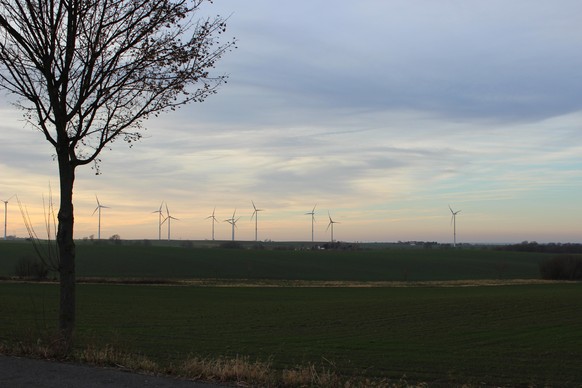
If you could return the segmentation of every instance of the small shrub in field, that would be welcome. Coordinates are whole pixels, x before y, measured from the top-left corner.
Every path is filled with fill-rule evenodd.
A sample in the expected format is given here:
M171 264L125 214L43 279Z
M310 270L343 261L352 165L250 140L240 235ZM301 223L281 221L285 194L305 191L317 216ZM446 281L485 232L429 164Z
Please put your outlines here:
M540 262L540 273L542 278L548 280L582 280L582 257L575 255L558 255Z
M181 247L185 248L189 248L189 249L194 247L194 246L193 242L188 240L189 241L184 241L180 243Z
M263 243L259 242L258 242L254 244L253 243L252 249L255 250L263 250L265 249L265 245Z
M48 277L49 269L44 263L39 260L27 256L20 258L17 263L15 269L15 275L20 278L32 279L39 280L43 280Z
M120 235L116 234L114 234L109 238L109 242L110 241L116 245L122 245L122 241Z
M242 249L243 247L241 243L236 241L228 241L220 244L220 248L231 249Z

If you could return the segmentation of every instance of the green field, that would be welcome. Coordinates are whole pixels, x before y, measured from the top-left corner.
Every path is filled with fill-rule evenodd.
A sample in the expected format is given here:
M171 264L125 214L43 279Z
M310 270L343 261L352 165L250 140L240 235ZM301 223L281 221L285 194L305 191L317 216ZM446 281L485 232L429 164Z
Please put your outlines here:
M80 243L77 247L77 273L79 277L153 278L168 279L213 278L232 279L334 280L371 281L417 281L440 280L507 279L539 279L539 262L548 255L537 253L507 252L488 249L370 249L354 251L268 250L202 248L151 246L140 244L127 244L121 245ZM0 242L0 276L12 276L18 260L25 255L34 256L31 244L22 243Z
M582 290L580 284L503 286L490 287L340 288L264 288L105 285L85 284L79 286L79 310L78 335L80 341L114 341L117 345L165 362L177 361L189 355L220 356L246 355L260 359L272 359L275 368L309 362L332 364L342 373L399 379L405 375L409 381L422 381L434 384L470 383L474 384L579 386L582 376ZM0 284L0 330L2 342L21 337L26 329L53 324L56 312L57 286L48 284Z
M582 374L582 285L578 283L557 283L462 287L436 286L422 281L471 280L478 284L484 279L539 279L538 264L547 255L476 249L394 249L351 251L238 250L132 245L107 245L79 244L78 273L85 277L172 279L205 278L271 280L287 285L283 280L395 281L415 287L211 287L179 285L78 284L78 347L89 343L110 344L151 358L162 364L178 363L190 356L226 357L247 356L253 359L270 361L278 369L313 363L329 367L344 375L397 379L443 386L468 384L475 386L580 386ZM59 288L56 284L4 282L0 282L0 343L12 343L55 328ZM29 254L30 245L22 243L1 243L0 248L0 276L10 276L17 259Z

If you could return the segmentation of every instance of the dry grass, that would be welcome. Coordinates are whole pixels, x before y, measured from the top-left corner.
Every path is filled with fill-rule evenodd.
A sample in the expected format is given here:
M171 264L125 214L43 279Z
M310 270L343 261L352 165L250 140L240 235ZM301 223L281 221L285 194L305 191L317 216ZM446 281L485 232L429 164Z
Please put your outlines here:
M77 279L79 284L113 284L136 285L142 286L151 285L213 287L295 287L332 288L336 287L347 288L367 288L380 287L391 288L414 287L465 287L549 284L564 284L570 282L561 280L527 279L485 279L463 280L423 281L354 281L298 280L264 279L260 280L254 279L223 279L219 278L191 279L166 279L144 278L109 278L85 277ZM4 283L30 283L30 281L16 278L0 278ZM42 281L34 281L34 283L58 283L54 278Z
M331 369L323 367L318 368L315 364L309 364L306 366L297 366L296 368L283 370L281 374L281 382L283 386L297 387L335 387L346 386L340 377Z
M277 370L273 368L270 362L254 361L247 357L223 358L212 359L208 358L190 357L178 365L162 366L145 356L126 352L111 345L100 346L90 345L66 355L56 346L58 339L49 340L39 338L33 340L29 336L26 340L17 342L12 344L0 343L0 354L40 358L45 359L77 362L104 367L114 367L137 372L155 375L167 375L190 380L198 380L210 382L233 383L237 386L254 387L328 387L361 388L367 387L388 388L426 387L425 384L416 385L408 383L404 378L398 381L366 379L343 376L337 373L332 363L327 366L318 366L314 364L299 365L291 369Z
M348 287L359 288L382 287L456 287L489 286L523 285L532 284L564 284L564 281L533 279L486 279L464 280L422 281L338 281L297 280L265 279L260 280L252 279L222 279L218 278L192 279L175 279L171 280L165 279L121 278L80 278L79 283L131 284L140 285L196 286L201 287L313 287L339 287L344 288Z
M100 366L111 366L134 371L153 373L156 373L161 369L157 363L142 355L130 354L120 350L110 345L106 345L105 347L98 347L90 345L85 348L75 352L73 358L77 361L84 363Z
M185 279L173 283L176 285L186 285L202 287L303 287L307 288L311 287L316 288L371 288L378 287L391 288L414 287L466 287L489 286L524 285L533 284L564 284L565 282L561 281L534 279L486 279L464 280L426 281L321 281L299 280L272 280L266 279L262 280L242 279Z
M18 356L31 356L46 359L62 359L66 357L67 352L67 348L65 347L61 337L55 334L48 334L44 333L40 335L35 334L33 331L26 331L23 336L23 339L10 344L2 343L0 345L0 354L4 354Z
M254 385L269 386L276 382L276 380L273 375L273 370L270 363L258 361L252 361L247 357L237 357L232 359L226 358L220 358L216 359L192 357L184 361L177 371L182 376L186 378L225 382L237 382L237 384L256 386Z

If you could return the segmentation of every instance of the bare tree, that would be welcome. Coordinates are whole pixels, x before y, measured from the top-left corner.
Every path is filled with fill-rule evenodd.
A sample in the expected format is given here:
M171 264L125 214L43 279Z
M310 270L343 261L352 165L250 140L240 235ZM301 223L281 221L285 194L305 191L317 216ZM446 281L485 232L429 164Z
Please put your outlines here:
M201 102L227 80L225 76L214 76L210 73L219 59L235 45L234 39L221 42L220 35L226 28L225 18L197 18L204 0L0 0L0 86L16 97L13 103L25 111L25 119L54 146L60 179L60 199L56 240L59 253L60 296L59 327L65 345L70 346L75 324L75 246L73 238L74 213L72 196L76 167L91 163L98 172L100 152L114 141L121 139L129 143L140 139L143 122L149 117L191 102Z

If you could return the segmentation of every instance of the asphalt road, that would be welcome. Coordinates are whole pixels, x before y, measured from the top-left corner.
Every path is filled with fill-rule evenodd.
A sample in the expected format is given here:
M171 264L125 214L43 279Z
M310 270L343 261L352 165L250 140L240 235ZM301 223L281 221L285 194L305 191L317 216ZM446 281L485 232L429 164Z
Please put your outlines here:
M0 388L22 388L26 387L51 388L77 388L81 387L88 388L118 387L125 388L171 388L216 388L221 386L167 377L151 376L110 368L101 368L69 363L64 363L33 359L11 357L0 355Z

